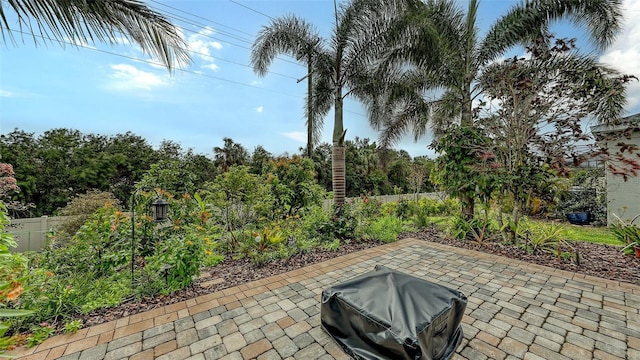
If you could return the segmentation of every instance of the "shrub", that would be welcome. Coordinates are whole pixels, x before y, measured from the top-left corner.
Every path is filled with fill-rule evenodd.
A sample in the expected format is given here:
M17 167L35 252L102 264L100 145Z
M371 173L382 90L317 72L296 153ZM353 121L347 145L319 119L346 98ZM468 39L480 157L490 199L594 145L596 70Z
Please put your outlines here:
M358 221L352 211L352 204L345 203L343 206L334 206L330 214L326 212L320 207L313 207L303 216L304 220L302 227L303 233L307 235L310 239L315 240L321 243L331 242L337 239L341 240L352 239L356 236L356 231L358 227Z
M448 232L453 238L457 238L461 240L469 240L481 243L488 239L491 239L497 232L497 226L494 221L492 221L487 218L474 217L473 219L467 220L461 216L453 216L448 226Z
M370 239L378 240L384 242L392 242L397 240L397 236L402 232L402 220L395 216L384 216L374 221L367 227L366 234Z
M626 222L619 218L616 214L612 214L616 221L611 224L610 228L615 237L624 245L623 251L628 254L633 253L635 246L640 246L640 227L634 224L634 221L640 218L640 214L636 215L632 220Z
M191 284L194 276L198 276L204 259L204 247L203 236L197 231L188 231L184 237L172 236L158 243L155 254L145 258L145 265L143 271L144 280L151 289L159 289L162 294L170 294Z
M31 311L25 310L13 309L18 299L24 293L23 283L26 279L27 264L27 260L23 255L10 252L10 248L15 247L16 243L11 234L4 231L9 222L9 218L7 213L7 209L4 203L0 200L0 307L2 318L8 317L15 319L32 313ZM13 345L19 340L17 336L5 336L11 325L11 323L2 321L0 324L0 358L6 349Z
M561 258L565 257L564 252L568 249L572 249L570 243L561 237L563 227L557 224L550 224L534 223L524 220L520 222L517 232L517 236L521 241L519 247L524 248L527 252L534 253L545 252Z
M119 210L120 206L119 200L111 193L97 190L90 190L83 194L76 195L66 206L59 210L59 215L67 217L64 222L57 227L58 231L69 237L73 236L81 227L93 213L108 204Z

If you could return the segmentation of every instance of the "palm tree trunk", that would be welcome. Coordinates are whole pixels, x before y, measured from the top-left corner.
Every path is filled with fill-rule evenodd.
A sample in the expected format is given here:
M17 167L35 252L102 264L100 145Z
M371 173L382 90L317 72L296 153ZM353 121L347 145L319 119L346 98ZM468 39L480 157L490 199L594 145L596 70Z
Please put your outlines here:
M340 206L344 204L346 195L345 156L345 147L334 142L332 150L332 184L334 196L334 202L336 206Z
M462 94L461 125L461 127L472 127L473 125L472 105L471 94L467 89L471 89L471 85L469 82L468 86L463 89ZM460 197L462 208L462 216L466 221L470 220L474 218L475 200L471 194L473 189L463 191Z
M332 155L332 185L334 196L334 201L335 205L339 206L344 205L346 193L346 179L344 138L345 134L343 127L343 107L342 88L338 87L336 90L335 98L333 142Z
M312 67L312 55L309 51L308 60L308 66L307 83L308 87L307 92L307 148L307 157L311 158L313 154L313 145L314 141L313 137L315 124L313 120L312 101L312 84L313 86L312 75L313 70Z

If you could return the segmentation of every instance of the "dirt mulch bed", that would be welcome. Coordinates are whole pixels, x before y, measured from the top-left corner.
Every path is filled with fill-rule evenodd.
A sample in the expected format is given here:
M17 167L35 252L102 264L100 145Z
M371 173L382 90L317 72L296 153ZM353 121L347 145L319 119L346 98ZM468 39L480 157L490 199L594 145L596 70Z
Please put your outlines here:
M343 255L381 245L381 242L352 242L335 251L316 249L308 253L297 255L289 259L273 262L261 267L254 266L248 259L236 260L228 259L216 266L202 270L203 276L187 288L169 296L161 296L128 302L116 307L97 310L81 317L85 326L90 326L118 319L127 316L182 301L202 295L296 269ZM399 238L414 238L498 255L533 263L608 279L623 281L640 285L640 259L622 254L617 247L587 243L579 243L574 245L578 251L580 262L579 266L575 261L563 261L547 253L531 254L521 249L495 242L489 242L481 244L453 239L449 239L434 229L428 229L418 232L409 232L401 234Z

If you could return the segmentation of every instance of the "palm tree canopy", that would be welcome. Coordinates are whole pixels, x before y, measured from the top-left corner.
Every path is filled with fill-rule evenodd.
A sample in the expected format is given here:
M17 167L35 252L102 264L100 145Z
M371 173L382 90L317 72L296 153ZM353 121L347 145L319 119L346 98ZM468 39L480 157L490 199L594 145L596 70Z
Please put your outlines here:
M455 121L468 125L472 122L472 102L484 91L478 80L484 68L507 51L518 45L527 45L549 34L548 28L553 22L567 20L587 30L591 39L598 47L603 48L612 42L620 27L621 13L621 0L524 0L491 25L487 33L482 37L477 33L476 16L480 1L470 0L466 13L461 11L453 0L425 0L417 15L411 15L420 20L414 41L408 48L392 50L383 65L396 68L394 79L388 82L384 93L373 100L379 103L369 108L378 111L369 115L374 126L382 131L380 142L384 146L394 143L407 131L412 130L416 138L426 133L425 126L430 125L438 132L442 127ZM424 53L437 52L436 56L425 57ZM610 105L618 106L617 102Z
M382 80L374 76L369 68L386 48L390 37L394 36L391 25L397 20L397 16L416 4L413 0L384 1L380 0L353 0L342 4L337 10L334 30L328 40L323 39L313 25L301 18L291 15L276 18L261 30L252 47L251 61L254 71L260 76L266 75L268 68L279 54L284 54L292 56L302 63L310 63L313 74L312 110L316 119L315 123L321 130L323 117L335 105L337 100L341 100L348 96L353 96L360 99L379 88ZM334 129L334 140L343 135L342 124Z
M130 41L139 44L143 51L157 59L170 70L188 63L190 59L186 46L177 28L169 22L166 17L146 6L143 2L134 0L5 0L17 17L17 31L9 21L3 5L5 1L0 2L0 21L3 40L14 39L13 32L31 35L36 44L49 41L74 44L101 41L113 44L118 43L121 37L125 37Z

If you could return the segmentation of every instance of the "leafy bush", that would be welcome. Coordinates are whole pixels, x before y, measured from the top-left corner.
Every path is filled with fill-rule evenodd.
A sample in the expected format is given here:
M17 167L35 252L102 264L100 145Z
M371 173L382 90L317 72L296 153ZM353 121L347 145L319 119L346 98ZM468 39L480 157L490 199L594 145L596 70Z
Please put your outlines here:
M145 258L145 265L143 271L144 281L142 283L152 289L159 289L162 294L170 294L191 284L194 276L199 275L204 257L204 244L202 235L197 231L188 231L185 237L172 236L159 242L158 247L154 255Z
M83 194L76 195L66 206L59 210L59 215L67 217L64 222L57 227L58 231L69 237L73 236L81 227L93 213L108 204L119 210L120 206L119 200L111 193L97 190L90 190Z
M312 207L303 217L304 221L302 227L303 233L310 239L323 243L331 242L337 239L342 240L351 239L356 237L356 231L358 227L358 221L351 210L353 205L345 203L343 206L334 206L329 214L320 207Z
M10 252L10 248L15 247L16 243L11 234L5 232L5 228L9 223L9 218L7 213L7 209L4 203L0 200L0 318L4 319L8 317L15 319L26 315L30 315L33 311L16 309L15 308L18 299L23 293L24 289L22 283L26 280L27 260L23 255ZM4 321L0 323L0 356L7 349L12 346L19 340L17 336L5 336L12 323Z
M314 164L311 159L294 156L291 159L281 158L270 162L265 166L266 182L270 187L274 201L273 205L282 217L297 215L303 208L311 206L320 205L325 194L324 189L316 183L315 177Z
M368 227L366 231L367 236L372 239L381 241L386 243L396 241L398 236L402 231L403 224L401 219L395 216L385 216L373 221Z

